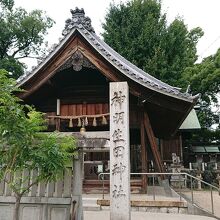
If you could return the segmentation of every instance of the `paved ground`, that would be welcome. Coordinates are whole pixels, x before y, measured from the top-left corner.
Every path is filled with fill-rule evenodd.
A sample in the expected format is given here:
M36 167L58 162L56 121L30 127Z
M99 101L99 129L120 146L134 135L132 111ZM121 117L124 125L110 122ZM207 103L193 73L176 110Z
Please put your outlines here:
M194 191L193 193L194 201L197 205L203 208L204 208L210 212L212 212L211 203L211 195L210 191ZM214 214L218 217L220 218L220 196L218 192L217 191L213 191L213 202ZM191 198L191 192L185 192L182 194L184 194L189 198Z
M170 214L162 213L156 213L138 212L132 212L131 215L131 220L148 220L152 219L157 220L196 220L217 220L214 218L201 216L195 215L190 215L174 214L168 213ZM84 211L84 220L109 220L110 218L110 216L109 211Z
M192 215L173 214L169 213L170 214L162 213L137 212L132 212L132 219L139 220L146 219L165 220L167 219L172 220L176 219L181 220L210 220L215 218ZM194 202L198 205L204 209L208 210L211 214L212 210L211 205L211 195L210 191L194 191L193 198L194 196ZM155 190L156 192L156 200L167 201L179 201L180 199L179 195L177 194L173 191L170 193L165 192L161 189L159 188ZM85 214L85 220L108 220L109 218L109 212L107 211L98 211L100 212L92 211L86 211ZM217 191L213 191L213 200L214 212L215 216L219 217L220 219L220 196ZM153 194L151 190L148 194L149 195L139 194L131 194L131 199L134 200L146 200L150 201L153 200ZM93 198L93 199L97 198L101 199L103 195L99 194L87 194L89 195L84 194L83 197L86 198ZM191 198L191 192L184 192L182 191L183 194L189 198ZM109 199L109 194L105 195L105 199ZM184 201L184 199L181 200Z

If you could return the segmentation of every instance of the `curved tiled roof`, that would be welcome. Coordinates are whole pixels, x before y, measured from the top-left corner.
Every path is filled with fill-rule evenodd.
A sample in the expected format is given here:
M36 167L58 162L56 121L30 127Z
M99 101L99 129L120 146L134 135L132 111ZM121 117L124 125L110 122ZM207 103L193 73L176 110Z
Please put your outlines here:
M184 93L180 92L180 89L169 85L159 80L147 73L137 67L123 57L115 51L96 35L94 30L91 24L90 18L86 17L83 9L76 8L75 10L71 10L72 15L72 19L66 20L65 28L63 31L63 37L59 39L59 44L54 44L50 50L48 55L42 58L41 62L37 66L32 68L32 71L26 73L17 79L18 86L21 86L28 80L33 76L55 55L68 39L72 36L75 31L78 31L96 51L100 54L110 63L122 73L134 81L142 85L147 88L169 96L170 96L190 102L194 102L198 99L199 95L193 96L188 93Z

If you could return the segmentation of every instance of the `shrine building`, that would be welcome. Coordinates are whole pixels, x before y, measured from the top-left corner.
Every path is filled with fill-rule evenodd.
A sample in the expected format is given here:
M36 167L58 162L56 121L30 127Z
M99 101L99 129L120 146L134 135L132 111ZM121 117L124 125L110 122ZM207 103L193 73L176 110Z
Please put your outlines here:
M199 96L193 96L188 93L182 93L180 89L169 85L155 78L137 67L123 57L109 46L101 39L96 34L91 24L90 18L86 17L83 9L71 10L72 18L67 20L63 32L58 44L54 45L47 56L43 58L39 64L29 72L24 74L17 81L19 87L23 89L19 96L24 102L35 106L37 110L45 113L48 123L48 132L56 130L68 135L75 135L78 141L78 147L83 151L84 157L84 184L87 189L95 185L99 184L98 175L101 172L109 172L109 127L109 86L110 82L127 82L129 87L129 116L131 172L144 172L153 171L164 172L164 166L171 158L172 152L182 157L181 137L179 134L179 129L181 125L193 108ZM131 178L131 183L135 186L143 186L146 181L145 177L136 176Z

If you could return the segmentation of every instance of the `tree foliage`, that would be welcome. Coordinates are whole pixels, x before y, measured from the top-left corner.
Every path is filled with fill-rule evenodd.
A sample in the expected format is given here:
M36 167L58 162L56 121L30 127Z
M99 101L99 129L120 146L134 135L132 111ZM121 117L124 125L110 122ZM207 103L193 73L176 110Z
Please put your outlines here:
M217 106L218 102L218 95L217 95L220 91L220 49L216 52L217 53L206 58L200 63L193 66L185 69L183 75L184 79L187 83L191 85L191 89L193 94L199 93L201 94L200 105L201 107L199 111L199 117L201 122L205 127L209 127L214 123L218 123L219 121L219 117L218 115L213 113L211 109L211 105L216 104Z
M48 28L52 27L53 23L54 23L52 19L47 16L43 11L39 10L35 10L28 12L22 8L15 8L13 0L0 0L0 31L1 29L0 38L0 68L5 69L13 74L13 78L18 78L22 74L24 70L24 65L21 61L22 58L31 57L39 57L43 52L41 46L45 44L44 37L47 33Z
M46 181L56 180L61 172L65 169L65 166L70 159L75 153L75 143L73 137L59 137L58 134L54 133L49 134L41 132L45 130L45 121L42 113L35 111L35 109L27 105L23 105L20 99L14 94L20 90L16 86L16 81L13 79L8 77L8 73L6 71L0 70L0 169L0 180L6 182L15 194L16 200L14 215L14 220L18 218L18 213L20 200L24 193L28 192L31 186L41 181L48 182ZM30 173L33 170L39 170L38 174L35 178L35 182L31 183L24 179L16 174L21 173L24 169Z
M216 103L217 99L216 95L220 90L220 48L216 53L216 54L210 56L204 59L202 62L191 67L186 68L184 72L184 79L188 82L186 83L190 83L191 87L193 93L201 93L203 101L209 104L212 102Z
M157 78L174 86L187 86L182 80L182 76L183 70L187 67L192 66L197 59L196 50L196 45L199 39L203 34L202 29L198 27L189 31L187 26L181 18L176 18L171 24L167 24L166 15L161 12L161 5L160 1L154 0L133 0L126 3L120 3L119 5L111 4L104 23L103 25L104 31L103 36L105 41L118 52L134 64Z
M201 94L201 98L199 101L200 109L198 113L202 127L210 127L218 119L217 115L212 112L211 104L217 103L216 95L219 91L220 86L220 50L214 55L206 58L199 64L195 64L197 59L196 48L198 41L203 35L203 31L198 27L189 30L183 19L178 17L172 22L168 24L165 13L161 12L161 2L158 0L132 0L125 3L115 4L111 4L103 26L104 31L103 34L104 40L113 48L123 56L140 68L148 72L155 77L173 86L182 87L184 92L189 84L190 85L192 94Z

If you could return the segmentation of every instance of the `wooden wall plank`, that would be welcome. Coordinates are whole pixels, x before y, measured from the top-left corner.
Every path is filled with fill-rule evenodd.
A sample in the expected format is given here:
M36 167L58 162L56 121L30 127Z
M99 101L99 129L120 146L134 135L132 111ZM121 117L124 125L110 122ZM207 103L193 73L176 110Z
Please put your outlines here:
M76 109L76 115L79 116L77 115L82 115L82 104L77 104Z
M73 113L71 114L76 115L76 105L73 105L73 110L72 108L73 112Z
M60 177L60 179L56 181L55 186L55 188L54 197L58 197L61 198L62 196L63 190L63 186L64 184L63 173Z
M95 106L96 105L92 104L90 106L90 114L92 115L96 114L95 111Z
M38 185L38 194L37 195L41 197L45 197L46 187L46 183L44 182L40 182Z
M109 104L108 103L104 103L106 104L103 104L103 113L109 113L110 112L109 108Z
M103 113L102 110L102 104L95 104L95 113L98 114L102 114Z
M30 184L34 183L36 180L38 175L38 171L36 170L32 170L30 176ZM29 196L33 197L37 196L37 194L38 184L36 184L32 186L29 193Z
M22 176L22 172L21 171L17 171L14 175L13 180L14 183L16 184L17 188L21 187L21 182L23 178ZM12 193L13 197L15 194L13 191Z
M61 111L60 112L62 116L67 116L68 114L68 105L63 105L62 103L61 107Z
M49 197L53 197L54 196L55 188L55 183L53 182L48 182L46 189L46 196Z
M4 195L7 196L11 196L12 195L12 191L8 184L6 182L5 185L5 190ZM9 173L6 175L6 179L11 180L12 178L11 174Z
M87 104L85 103L83 103L82 108L82 114L85 115L87 114Z
M30 182L30 174L28 170L26 169L24 169L22 173L22 188L27 188ZM25 191L24 196L28 195L28 192L26 192Z
M5 182L1 181L0 184L0 195L1 197L4 193L5 186Z
M68 106L68 115L72 115L73 107L73 105L71 104L69 105Z
M72 186L71 188L72 180L72 170L69 168L65 170L64 175L64 186L63 193L63 197L69 197L71 196Z

